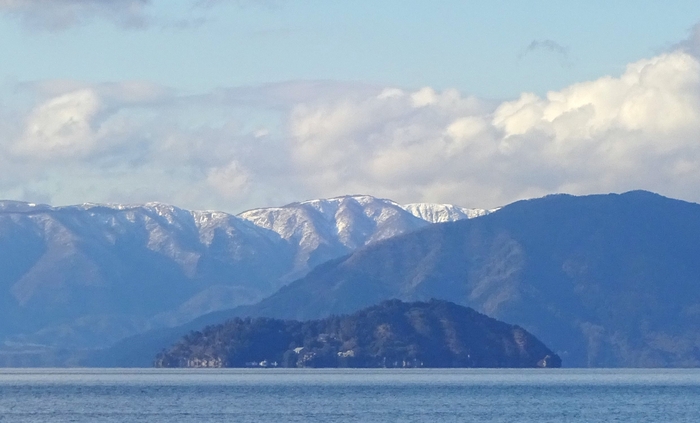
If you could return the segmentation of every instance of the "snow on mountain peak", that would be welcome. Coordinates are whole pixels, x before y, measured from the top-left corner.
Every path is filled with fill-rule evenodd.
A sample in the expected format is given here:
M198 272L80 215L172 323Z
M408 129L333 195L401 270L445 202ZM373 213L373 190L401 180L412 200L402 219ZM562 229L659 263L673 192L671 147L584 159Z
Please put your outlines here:
M303 276L318 264L344 255L373 242L419 229L433 222L470 217L481 213L448 205L415 204L402 206L393 201L365 195L354 195L294 203L281 207L250 210L237 216L217 211L190 211L162 203L130 204L104 204L88 203L61 207L13 201L0 201L0 233L8 254L6 274L19 275L11 284L11 291L19 307L43 317L54 301L65 301L76 323L72 327L80 337L85 328L79 324L80 319L100 313L119 315L122 306L141 314L144 324L157 326L183 323L205 313L256 301L270 294L286 283ZM62 331L48 330L47 336L62 343ZM106 333L99 342L111 342L116 335ZM127 324L131 317L119 318L115 322ZM46 323L55 320L47 313Z
M331 204L342 203L352 201L362 205L366 205L375 202L380 202L386 204L393 204L398 206L398 204L388 199L379 198L367 195L344 195L346 196L341 196L324 199L317 199L309 200L298 203L299 204L306 204L316 206L323 204ZM296 202L291 204L297 204Z
M395 202L364 195L354 195L292 203L282 207L249 210L237 216L256 225L273 231L290 243L295 250L295 269L289 274L296 277L323 261L346 254L369 243L420 228L428 223L405 211Z
M465 208L449 204L421 203L412 203L401 206L407 211L415 216L432 223L438 223L454 221L464 219L469 219L482 216L490 213L496 210L476 209Z
M112 204L86 203L78 205L54 207L48 205L11 201L0 201L0 213L26 213L37 218L35 223L47 228L61 228L65 234L88 235L114 243L119 237L138 232L147 234L147 248L160 253L189 268L188 274L194 274L198 257L218 239L231 254L238 255L259 247L243 245L250 242L284 243L294 257L295 264L288 277L298 276L324 261L346 254L367 244L418 229L430 223L445 222L480 216L490 211L479 209L468 209L448 204L417 203L402 205L390 200L364 195L350 195L324 199L316 199L275 207L250 210L235 216L220 211L190 211L159 202L140 204ZM67 213L73 214L71 227L65 227L64 221L55 219L53 213Z

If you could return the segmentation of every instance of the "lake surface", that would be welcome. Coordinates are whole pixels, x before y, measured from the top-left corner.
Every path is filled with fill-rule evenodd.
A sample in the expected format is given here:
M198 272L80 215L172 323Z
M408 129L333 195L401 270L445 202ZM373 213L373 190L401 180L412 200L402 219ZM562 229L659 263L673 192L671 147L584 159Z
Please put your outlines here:
M0 369L0 422L24 423L101 422L199 422L422 422L439 423L446 422L700 422L700 370L574 370L570 369L518 370L306 370L258 369L254 370L86 369Z

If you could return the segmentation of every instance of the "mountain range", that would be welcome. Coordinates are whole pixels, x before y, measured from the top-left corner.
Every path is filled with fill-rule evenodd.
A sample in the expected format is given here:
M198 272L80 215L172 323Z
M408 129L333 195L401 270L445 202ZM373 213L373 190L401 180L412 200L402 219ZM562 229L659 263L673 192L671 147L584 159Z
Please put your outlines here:
M552 349L568 367L700 367L700 205L672 199L642 190L619 194L581 196L555 195L513 203L483 217L433 225L359 248L355 253L326 262L259 303L205 315L183 326L128 339L114 346L105 357L125 364L149 361L161 349L189 331L239 316L305 320L350 313L392 298L408 301L423 301L433 298L450 300L495 318L522 326Z
M392 201L368 196L347 196L295 203L283 207L249 210L236 216L217 211L190 211L159 203L141 205L89 204L61 207L12 201L0 201L0 320L0 365L55 365L75 363L76 351L104 348L125 337L157 328L178 325L210 312L256 302L293 280L303 276L316 265L347 254L370 243L422 228L434 223L484 215L489 211L436 204L414 204L402 206Z
M513 203L492 212L467 210L441 205L399 205L391 201L359 196L302 202L275 209L252 210L235 216L217 212L191 212L160 204L138 206L90 205L55 207L4 201L0 206L0 319L0 362L5 365L151 365L154 355L190 331L241 316L305 320L352 313L389 299L408 301L448 300L500 320L523 327L555 352L567 367L700 367L700 224L700 205L641 191L631 193L581 196L555 195Z

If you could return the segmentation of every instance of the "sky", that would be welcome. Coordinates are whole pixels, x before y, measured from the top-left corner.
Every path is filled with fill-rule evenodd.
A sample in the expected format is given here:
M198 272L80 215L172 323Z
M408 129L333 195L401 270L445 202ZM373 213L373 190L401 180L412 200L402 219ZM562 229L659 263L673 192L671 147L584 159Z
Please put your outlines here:
M164 202L191 209L215 209L230 212L348 194L368 194L401 202L439 202L486 209L552 193L591 194L644 189L700 203L700 1L534 1L398 0L338 2L307 0L0 0L0 198L54 204Z

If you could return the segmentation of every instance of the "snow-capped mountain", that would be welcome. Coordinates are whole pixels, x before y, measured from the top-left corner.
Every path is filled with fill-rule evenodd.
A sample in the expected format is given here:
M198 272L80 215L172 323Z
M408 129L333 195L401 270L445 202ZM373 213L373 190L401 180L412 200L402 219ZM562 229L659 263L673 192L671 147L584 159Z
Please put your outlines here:
M442 212L461 208L439 205L413 205L404 207L392 201L365 196L349 196L322 200L312 200L280 207L251 210L236 216L216 211L190 211L159 203L139 205L89 204L61 207L12 201L0 201L0 319L0 344L92 348L108 345L121 338L150 328L175 325L212 311L257 301L320 263L346 254L369 243L418 229L431 223L470 217L466 212Z
M13 335L12 341L45 344L63 343L83 347L105 345L143 328L181 322L218 308L254 301L276 289L276 280L290 268L291 255L288 243L273 233L234 216L218 212L192 212L157 203L135 206L89 204L65 207L35 206L3 203L0 213L0 315L5 323L0 328L0 335Z
M251 210L237 215L253 223L257 226L273 231L289 243L294 250L294 267L286 279L298 278L315 266L332 258L339 257L367 244L427 226L429 222L415 216L393 201L366 196L346 196L334 198L293 203L282 207Z
M407 204L402 206L408 212L419 218L432 223L438 223L454 221L464 219L469 219L482 216L490 213L496 210L476 209L470 209L448 204L420 203Z

